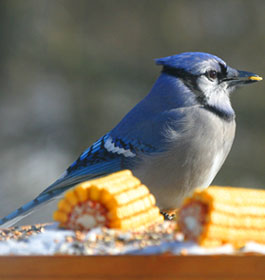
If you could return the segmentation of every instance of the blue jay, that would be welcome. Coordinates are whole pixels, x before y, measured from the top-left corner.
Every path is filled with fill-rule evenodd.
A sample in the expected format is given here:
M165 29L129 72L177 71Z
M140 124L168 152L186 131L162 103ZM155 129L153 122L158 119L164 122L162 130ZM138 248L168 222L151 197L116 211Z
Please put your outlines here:
M162 66L161 74L148 95L141 101L110 131L88 148L65 172L58 180L42 192L36 198L0 220L0 225L7 226L14 224L42 204L50 201L77 183L124 169L129 169L147 185L156 198L158 206L162 209L170 209L178 207L185 196L189 194L196 188L207 188L214 178L224 162L231 148L235 133L235 114L230 102L229 95L236 87L262 80L257 74L236 70L230 67L222 60L216 56L200 52L188 52L155 60L157 64Z

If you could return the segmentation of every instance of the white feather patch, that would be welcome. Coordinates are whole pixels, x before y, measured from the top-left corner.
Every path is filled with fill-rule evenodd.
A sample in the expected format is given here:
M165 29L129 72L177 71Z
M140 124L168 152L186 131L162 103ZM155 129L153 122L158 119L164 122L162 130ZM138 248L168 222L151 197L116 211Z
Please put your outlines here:
M114 143L112 142L113 140L110 136L105 143L104 146L105 147L107 151L114 153L121 154L126 157L135 157L136 155L132 152L131 151L131 150L118 147L115 147Z
M224 154L221 152L219 152L215 157L213 161L211 169L209 173L208 177L202 186L199 187L202 189L204 189L208 187L211 183L220 169L225 159Z
M201 76L198 80L197 82L198 86L203 93L207 100L208 105L218 108L219 108L224 111L233 112L229 96L231 89L227 88L227 84L225 83L218 84L217 81L210 81L207 77L203 76Z

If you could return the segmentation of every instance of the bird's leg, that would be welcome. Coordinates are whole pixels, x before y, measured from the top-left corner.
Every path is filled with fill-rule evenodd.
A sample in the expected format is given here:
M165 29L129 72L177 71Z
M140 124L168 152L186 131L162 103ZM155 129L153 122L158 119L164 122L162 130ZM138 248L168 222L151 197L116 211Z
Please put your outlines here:
M165 221L166 220L170 220L168 221L176 220L178 210L180 209L176 208L174 209L164 209L159 212L164 216Z

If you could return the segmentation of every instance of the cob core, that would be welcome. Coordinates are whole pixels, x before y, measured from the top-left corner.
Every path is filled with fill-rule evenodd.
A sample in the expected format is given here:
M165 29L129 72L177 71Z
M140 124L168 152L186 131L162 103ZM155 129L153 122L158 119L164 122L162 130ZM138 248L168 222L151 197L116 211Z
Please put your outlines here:
M213 186L203 191L195 191L192 197L186 199L183 204L178 213L178 226L183 233L186 240L191 240L196 241L200 245L208 247L219 246L227 243L231 243L236 247L244 246L247 242L252 241L265 244L265 191L261 190L227 187L219 187Z
M132 175L131 171L126 170L114 173L108 176L93 180L84 182L78 185L73 189L69 190L58 204L58 210L54 212L54 220L58 221L61 227L73 229L90 229L99 226L104 226L119 229L126 230L149 226L155 223L162 223L163 217L160 213L159 209L155 206L155 199L146 186L142 184L137 178Z

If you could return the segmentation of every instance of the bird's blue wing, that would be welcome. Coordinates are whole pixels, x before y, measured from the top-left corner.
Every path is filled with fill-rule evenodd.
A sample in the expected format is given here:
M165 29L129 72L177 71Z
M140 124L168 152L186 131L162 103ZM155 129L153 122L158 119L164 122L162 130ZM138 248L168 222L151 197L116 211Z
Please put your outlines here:
M60 178L50 186L41 193L42 194L47 193L56 189L67 188L72 186L80 182L111 173L124 169L128 168L132 163L130 158L128 158L122 154L117 153L107 149L106 144L111 140L108 133L93 144L84 152L80 155L78 159L71 164L61 178ZM115 146L115 140L113 140L114 144Z
M0 226L10 226L22 219L29 214L30 214L33 209L50 201L71 187L83 181L115 172L120 170L133 168L134 165L137 160L138 154L149 151L150 147L140 143L139 141L132 141L132 143L117 137L111 137L109 133L108 133L97 141L84 152L80 156L66 171L64 175L47 188L34 199L0 220Z
M154 153L158 150L151 145L143 142L137 138L124 138L115 136L108 133L93 144L83 153L79 157L66 171L63 176L42 192L40 195L45 194L60 189L64 190L80 182L101 176L125 169L132 169L137 163L140 154Z

